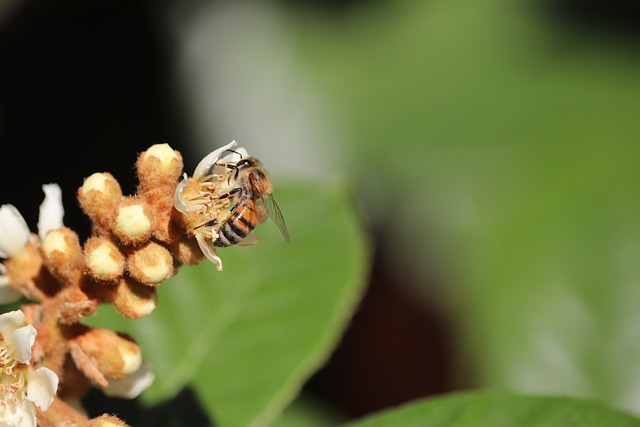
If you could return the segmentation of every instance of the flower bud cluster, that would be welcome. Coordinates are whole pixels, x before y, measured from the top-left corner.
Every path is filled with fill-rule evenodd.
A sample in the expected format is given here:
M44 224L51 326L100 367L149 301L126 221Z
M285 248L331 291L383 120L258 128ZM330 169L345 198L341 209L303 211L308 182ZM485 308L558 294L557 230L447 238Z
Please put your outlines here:
M22 311L38 331L32 359L55 375L60 381L57 394L46 411L37 411L38 422L44 425L58 425L61 420L76 425L127 425L116 417L104 415L91 420L75 409L73 404L93 386L101 388L109 395L133 398L149 385L153 378L142 358L142 350L132 338L110 330L86 327L81 321L84 317L94 314L99 304L112 304L121 315L131 319L138 319L150 314L157 305L157 287L172 276L182 264L197 264L207 255L221 270L221 263L210 247L215 233L211 227L199 230L196 221L215 219L217 214L228 214L228 202L216 205L210 203L193 214L191 199L201 197L185 188L186 176L178 188L183 166L182 156L167 144L157 144L140 154L136 163L138 186L134 195L124 195L116 178L107 172L98 172L86 177L76 193L80 206L92 223L91 236L82 243L75 232L62 224L62 209L58 186L45 186L46 199L41 208L41 228L38 235L29 232L21 216L11 205L0 206L0 257L6 259L0 266L0 303L5 290L25 296L33 302L22 306ZM184 189L189 198L189 212L174 206L177 192L181 196ZM3 240L3 227L10 232L10 238ZM224 183L224 178L219 173L214 179ZM202 231L207 231L208 240L204 240ZM49 214L42 216L45 208ZM211 185L196 183L202 187Z
M181 249L185 246L195 248L178 224L175 218L176 212L173 208L173 197L183 166L181 154L165 144L157 144L139 155L136 166L139 183L136 194L131 196L123 195L118 181L110 173L95 173L85 179L77 194L80 206L93 222L93 234L82 246L83 262L83 275L94 284L94 293L99 301L111 303L123 316L134 319L143 317L152 312L156 305L156 286L174 275L176 268L185 263L194 264L202 259L200 252L195 250L185 251Z

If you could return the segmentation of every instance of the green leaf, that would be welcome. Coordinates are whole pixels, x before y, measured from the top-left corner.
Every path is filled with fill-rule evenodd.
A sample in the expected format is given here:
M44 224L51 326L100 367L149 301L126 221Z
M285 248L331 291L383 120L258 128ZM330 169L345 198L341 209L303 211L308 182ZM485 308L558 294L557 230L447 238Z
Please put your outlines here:
M613 410L599 401L564 397L539 397L519 395L497 391L482 391L454 394L447 396L427 399L376 414L342 425L342 427L417 427L421 426L436 427L600 427L640 427L640 420L625 413Z
M282 415L271 427L334 427L346 420L346 418L320 400L307 395L303 393L284 411Z
M222 248L218 251L224 262L224 272L217 272L212 264L204 262L196 266L183 266L173 278L160 286L158 308L149 317L135 321L124 320L106 305L91 323L130 333L141 346L156 375L155 383L142 395L147 402L153 404L172 397L187 385L191 386L217 426L224 427L268 425L293 400L308 377L323 364L339 338L362 294L368 262L367 240L348 193L342 185L325 185L277 188L276 196L291 232L291 244L282 241L275 227L267 222L256 229L261 241L255 246Z
M326 129L348 117L352 139L334 144L336 152L353 154L347 169L354 172L362 204L384 245L386 269L399 271L426 295L427 306L451 326L457 372L452 373L458 384L597 398L640 414L640 340L637 326L640 322L640 206L638 170L640 123L640 65L630 43L608 31L595 32L550 13L549 2L490 1L432 2L405 0L397 2L377 2L359 13L346 13L339 19L297 7L293 27L302 73L317 83L324 99L340 117L324 120ZM570 46L568 56L553 51L560 46Z

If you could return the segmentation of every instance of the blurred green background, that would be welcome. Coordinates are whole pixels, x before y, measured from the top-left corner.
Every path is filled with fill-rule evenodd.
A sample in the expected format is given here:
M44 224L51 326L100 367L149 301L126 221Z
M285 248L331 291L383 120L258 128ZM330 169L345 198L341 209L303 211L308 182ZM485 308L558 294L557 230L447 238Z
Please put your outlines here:
M183 152L188 171L210 150L235 138L266 164L276 183L349 181L363 221L374 237L375 255L368 292L332 360L310 380L304 391L351 418L421 396L489 386L537 393L592 397L640 414L640 216L638 159L640 154L640 12L632 1L469 1L370 0L225 2L221 1L119 1L107 2L3 0L0 10L0 139L4 153L2 203L12 202L34 226L43 182L57 181L64 188L77 189L82 178L97 170L108 170L120 178L126 193L134 189L132 155L162 141ZM88 225L71 192L65 192L66 222L87 233ZM80 163L68 155L78 143L86 150Z

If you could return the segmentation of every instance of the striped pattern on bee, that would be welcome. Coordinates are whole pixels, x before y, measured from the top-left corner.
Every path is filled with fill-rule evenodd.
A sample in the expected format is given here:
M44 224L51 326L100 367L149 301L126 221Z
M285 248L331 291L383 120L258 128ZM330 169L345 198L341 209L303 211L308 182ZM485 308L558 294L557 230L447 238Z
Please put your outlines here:
M235 245L245 240L244 244L250 244L255 237L251 234L254 229L268 218L275 224L283 238L288 242L290 241L289 233L281 211L273 196L271 182L260 161L252 157L240 159L235 165L230 164L224 165L232 170L228 180L232 190L219 198L232 197L233 205L230 216L221 224L218 230L218 238L213 242L214 246L223 247Z

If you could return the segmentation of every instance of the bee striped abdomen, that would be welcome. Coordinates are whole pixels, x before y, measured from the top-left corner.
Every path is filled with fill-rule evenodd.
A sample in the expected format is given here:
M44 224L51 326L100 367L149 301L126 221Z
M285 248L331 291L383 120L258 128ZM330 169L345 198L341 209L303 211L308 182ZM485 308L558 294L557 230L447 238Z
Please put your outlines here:
M253 203L244 203L239 205L229 218L223 223L218 232L218 237L214 242L214 246L223 247L235 245L247 236L256 227L258 217Z

